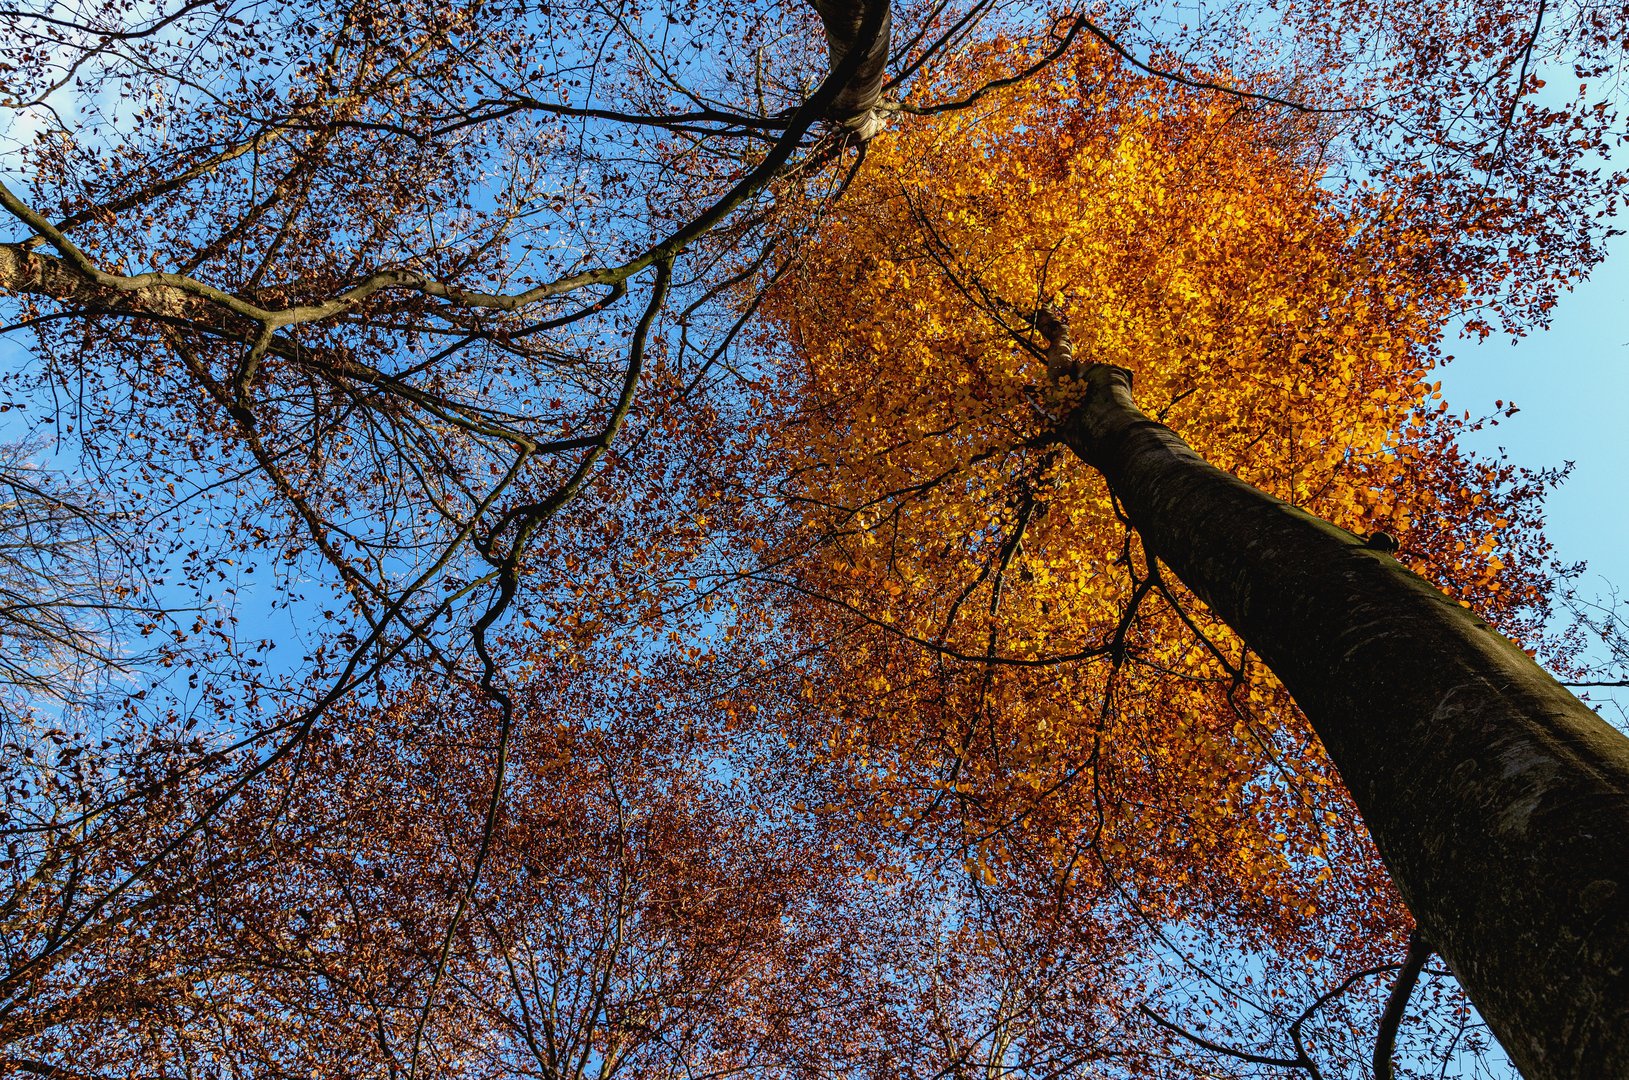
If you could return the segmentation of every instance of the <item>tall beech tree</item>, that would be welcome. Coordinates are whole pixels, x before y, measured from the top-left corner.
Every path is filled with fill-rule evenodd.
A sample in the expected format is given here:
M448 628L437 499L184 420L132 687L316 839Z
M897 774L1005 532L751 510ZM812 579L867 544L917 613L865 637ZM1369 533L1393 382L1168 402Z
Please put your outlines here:
M1548 479L1468 457L1426 380L1446 317L1470 310L1480 331L1541 323L1558 286L1598 258L1620 182L1593 161L1612 134L1623 12L1479 0L1404 10L1368 0L1236 7L1184 23L1132 5L1095 11L982 3L640 4L287 5L275 13L193 0L140 8L98 1L8 11L0 100L18 118L0 265L12 339L29 342L5 399L81 466L90 504L153 543L126 562L172 611L141 620L152 654L130 691L14 723L7 748L0 1026L17 1047L7 1066L42 1075L225 1071L504 1075L948 1075L1179 1070L1184 1054L1249 1072L1351 1064L1353 1031L1394 1037L1420 963L1403 914L1336 775L1349 780L1421 924L1536 1075L1566 1075L1607 1028L1526 1022L1467 919L1458 873L1419 870L1422 844L1378 823L1404 800L1366 788L1336 719L1307 722L1260 664L1277 646L1240 644L1191 594L1236 617L1138 498L1115 501L1066 461L1061 438L1113 474L1098 415L1123 396L1071 392L1074 356L1136 370L1143 400L1227 471L1359 532L1394 534L1401 557L1520 640L1536 642L1548 587L1536 500ZM1221 1038L1175 1008L1199 931L1245 966L1213 989L1234 1004L1253 979L1294 1001ZM1606 917L1621 908L1582 864L1570 888ZM1584 85L1561 101L1537 92L1558 63ZM280 607L307 637L271 652Z
M1629 962L1629 906L1620 883L1629 858L1629 741L1485 622L1399 565L1384 546L1332 526L1205 464L1181 440L1135 407L1126 370L1094 364L1084 369L1086 399L1071 409L1060 432L1070 447L1103 474L1154 557L1166 562L1283 679L1340 771L1425 938L1445 957L1526 1077L1573 1077L1629 1069L1629 999L1623 977Z
M1022 88L957 122L908 127L882 145L812 247L801 277L778 291L767 310L791 343L781 384L758 405L776 418L757 484L802 512L760 574L791 592L813 628L834 621L855 633L817 693L856 725L829 752L889 761L890 786L865 809L912 823L936 812L962 818L980 875L1043 850L1072 868L1084 853L1160 918L1192 918L1191 875L1239 890L1221 910L1263 921L1273 900L1311 920L1320 901L1306 860L1327 850L1320 787L1345 781L1425 938L1458 974L1526 1075L1562 1077L1623 1070L1625 909L1617 898L1629 743L1464 605L1531 635L1543 552L1511 474L1455 452L1456 421L1427 381L1445 319L1479 286L1436 258L1435 224L1385 195L1322 188L1315 148L1230 101L1127 72L1106 49L1086 49L1051 70L1050 85ZM1131 402L1129 368L1143 397L1229 471L1215 469ZM1107 491L1058 454L1061 443L1102 474ZM958 77L975 80L1004 59L997 53ZM1307 730L1274 676L1311 720ZM926 810L913 791L939 788Z

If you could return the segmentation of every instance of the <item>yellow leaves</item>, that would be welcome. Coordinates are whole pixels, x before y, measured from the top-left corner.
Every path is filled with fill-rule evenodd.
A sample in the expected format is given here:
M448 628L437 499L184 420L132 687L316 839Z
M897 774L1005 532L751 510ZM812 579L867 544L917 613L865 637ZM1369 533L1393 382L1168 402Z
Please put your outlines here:
M1308 916L1307 890L1327 879L1325 830L1353 830L1324 759L1283 691L1191 595L1150 590L1151 560L1120 522L1099 478L1048 444L1054 404L1029 318L1043 300L1067 312L1078 359L1118 363L1135 371L1138 398L1216 464L1361 534L1384 528L1419 552L1443 515L1474 507L1478 484L1429 487L1418 480L1441 456L1437 384L1427 380L1440 321L1461 285L1413 276L1410 236L1388 221L1360 223L1325 192L1281 134L1164 83L1140 81L1088 49L1068 61L1072 76L990 95L986 108L900 124L876 140L842 201L822 205L819 238L762 309L788 344L780 375L797 391L763 431L788 466L772 486L800 514L798 535L763 554L804 590L793 618L812 642L840 642L804 703L820 705L843 733L827 749L899 800L953 807L968 831L1000 833L1065 862L1086 834L1147 895L1205 876ZM1493 536L1503 525L1483 529L1463 558L1464 578L1492 590L1504 579ZM965 870L986 885L1002 878L1002 854L978 850ZM1318 799L1285 790L1287 768ZM1085 107L1075 87L1098 88Z
M993 871L984 860L982 854L979 858L964 862L963 866L965 871L971 876L988 885L995 885L997 880Z

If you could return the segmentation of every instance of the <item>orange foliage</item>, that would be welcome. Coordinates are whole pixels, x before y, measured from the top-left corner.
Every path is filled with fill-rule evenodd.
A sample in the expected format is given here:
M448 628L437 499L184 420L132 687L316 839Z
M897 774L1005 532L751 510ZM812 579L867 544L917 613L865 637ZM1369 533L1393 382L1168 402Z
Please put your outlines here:
M1394 533L1403 559L1520 638L1537 635L1545 599L1535 477L1466 456L1431 375L1445 319L1501 284L1499 196L1525 215L1509 259L1587 264L1598 248L1575 224L1586 201L1566 116L1524 117L1510 144L1554 169L1496 172L1505 145L1445 146L1442 174L1399 152L1389 188L1343 187L1323 172L1322 122L1132 72L1087 36L1035 78L931 117L895 113L838 199L798 194L847 145L786 130L797 58L824 43L782 33L800 5L639 6L603 16L590 9L468 4L457 10L296 8L261 31L227 18L216 47L243 89L220 112L156 94L125 145L39 140L33 200L109 272L186 271L187 304L162 291L114 304L50 251L6 256L45 365L28 389L77 388L86 459L131 469L119 505L199 506L200 532L171 551L208 610L235 559L277 571L265 602L323 616L305 660L271 676L219 620L176 625L157 659L203 685L145 713L133 694L111 742L47 734L0 764L9 804L1 1026L16 1068L90 1075L244 1069L263 1075L409 1075L418 1075L934 1077L986 1073L1168 1075L1191 1046L1138 1019L1136 1005L1181 998L1203 938L1236 980L1307 1001L1362 963L1395 956L1406 918L1323 751L1280 685L1143 550L1096 477L1053 442L1057 409L1030 317L1045 305L1068 314L1077 357L1133 369L1140 400L1219 467L1353 531ZM1485 143L1502 109L1428 40L1394 5L1345 0L1283 15L1326 22L1318 61L1283 65L1313 97L1345 102L1355 24L1423 42L1366 89L1421 86L1419 112L1474 98ZM898 11L911 101L949 101L1021 70L1054 41L998 41L953 61L963 13L936 3ZM708 384L736 331L719 297L772 276L757 332L764 365L721 390ZM155 29L128 66L142 77L180 63L185 50ZM1504 62L1520 53L1523 27L1484 3L1470 29L1503 26ZM79 47L35 26L32 50L112 49L91 18ZM690 53L724 41L721 72L689 70ZM638 305L616 305L655 265L662 285ZM785 169L756 169L769 146L796 156ZM1448 231L1475 219L1476 243L1455 249ZM292 84L263 78L289 49ZM507 693L515 724L500 735L496 702ZM265 119L228 136L240 105ZM588 78L577 62L618 41Z
M791 594L797 634L824 653L801 691L824 734L815 750L863 775L854 804L903 833L961 846L968 873L991 885L1041 881L1107 902L1132 898L1141 918L1234 930L1255 946L1297 956L1334 955L1403 922L1402 912L1315 737L1271 675L1146 555L1093 472L1054 447L1043 347L1028 318L1044 304L1067 314L1077 358L1131 368L1140 401L1222 469L1358 533L1393 532L1413 564L1517 633L1532 631L1544 596L1533 478L1465 457L1431 374L1439 336L1465 286L1436 260L1436 241L1370 191L1341 196L1309 164L1305 142L1235 100L1129 74L1101 49L1080 49L1041 79L934 122L908 122L872 145L865 168L823 220L800 271L773 291L764 343L779 354L781 384L756 402L769 450L732 466L797 513L767 550L764 576ZM946 82L976 84L1013 65L999 45Z

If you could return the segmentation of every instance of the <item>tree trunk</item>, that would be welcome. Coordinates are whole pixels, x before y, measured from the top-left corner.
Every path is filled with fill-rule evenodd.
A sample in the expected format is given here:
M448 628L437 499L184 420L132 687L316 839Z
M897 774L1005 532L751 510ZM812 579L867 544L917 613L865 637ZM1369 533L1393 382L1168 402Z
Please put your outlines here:
M881 28L873 35L866 35L864 23L868 8L867 0L812 0L812 4L821 20L827 39L831 70L835 70L856 46L864 50L855 74L829 110L828 118L851 132L858 141L865 142L875 135L883 123L877 107L881 104L886 62L891 42L891 2L883 10Z
M1102 472L1149 548L1261 656L1302 707L1354 796L1386 864L1427 941L1445 958L1524 1076L1532 1080L1597 1080L1629 1074L1629 743L1484 621L1366 542L1211 467L1177 436L1136 409L1128 371L1097 364L1084 372L1089 394L1066 418L1059 435L1080 457Z

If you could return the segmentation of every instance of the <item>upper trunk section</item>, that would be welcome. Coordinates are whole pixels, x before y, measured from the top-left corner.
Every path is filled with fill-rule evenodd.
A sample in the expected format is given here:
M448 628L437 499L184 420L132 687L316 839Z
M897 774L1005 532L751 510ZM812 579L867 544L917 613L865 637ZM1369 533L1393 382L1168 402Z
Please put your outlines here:
M1064 421L1060 435L1081 457L1101 471L1150 549L1262 657L1304 710L1345 780L1426 940L1445 958L1525 1076L1533 1080L1629 1077L1629 743L1484 621L1366 542L1207 465L1176 434L1139 412L1132 398L1130 373L1098 364L1085 372L1088 396Z
M874 136L881 126L881 117L876 107L881 103L885 68L891 41L891 5L885 7L880 30L868 41L859 41L868 7L867 0L811 0L823 23L828 44L831 69L835 71L852 49L859 47L864 50L858 68L828 112L830 119L852 132L862 143ZM887 3L887 0L870 0L870 4Z

